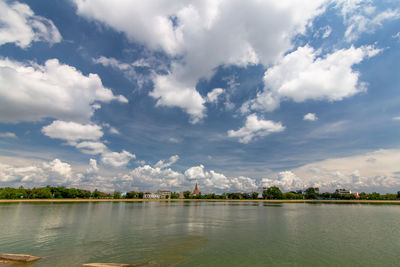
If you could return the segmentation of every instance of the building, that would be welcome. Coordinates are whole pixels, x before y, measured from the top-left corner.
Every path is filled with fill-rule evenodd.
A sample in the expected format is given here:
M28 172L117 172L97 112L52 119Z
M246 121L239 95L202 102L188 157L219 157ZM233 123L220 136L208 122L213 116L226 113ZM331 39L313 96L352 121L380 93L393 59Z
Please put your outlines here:
M159 199L161 198L160 194L149 192L144 192L143 194L143 198L146 199Z
M179 198L182 199L184 199L184 191L181 191L179 194Z
M166 199L164 198L170 199L171 197L171 191L169 190L158 190L157 194L160 195L161 200L162 199Z
M192 194L192 196L199 196L201 193L198 188L198 186L196 182L195 188Z
M341 195L355 195L357 197L359 196L358 192L353 192L350 190L342 189L338 189L335 191Z

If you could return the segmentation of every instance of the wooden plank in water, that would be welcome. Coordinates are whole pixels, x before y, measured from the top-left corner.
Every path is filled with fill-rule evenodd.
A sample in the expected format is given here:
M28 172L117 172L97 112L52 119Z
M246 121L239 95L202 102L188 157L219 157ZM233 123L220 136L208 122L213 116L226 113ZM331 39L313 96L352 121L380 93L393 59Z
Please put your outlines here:
M12 261L19 262L27 262L25 263L34 262L39 260L42 258L29 255L23 254L0 254L0 260Z

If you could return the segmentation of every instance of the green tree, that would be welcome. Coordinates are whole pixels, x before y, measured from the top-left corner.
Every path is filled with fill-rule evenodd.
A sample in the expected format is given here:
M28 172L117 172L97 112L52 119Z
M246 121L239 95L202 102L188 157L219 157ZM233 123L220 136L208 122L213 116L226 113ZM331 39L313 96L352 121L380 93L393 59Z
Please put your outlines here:
M179 193L173 192L175 193L171 193L171 199L178 199L179 197Z
M247 193L242 193L241 196L242 194L242 199L250 199L250 195Z
M376 192L374 192L370 194L369 193L368 198L370 200L379 200L380 198L380 194Z
M99 191L96 189L95 189L92 194L92 196L91 194L92 198L96 198L96 199L100 197L100 191Z
M303 198L302 194L298 194L294 192L287 192L283 194L283 199L301 199Z
M114 191L113 195L113 199L121 199L121 193L118 191Z
M359 195L361 200L367 200L368 199L368 195L364 192L361 192Z
M310 187L306 189L305 194L305 198L308 199L317 199L319 195L319 188Z
M140 192L137 194L139 199L143 199L144 195L144 193L142 192Z
M251 199L258 199L258 192L253 192L251 197L253 198Z
M137 197L137 193L134 191L130 191L132 192L128 192L126 195L127 200L128 199L132 199Z
M184 194L184 198L187 199L191 198L191 192L189 191L185 191Z
M331 199L332 195L331 193L327 192L323 193L320 195L323 199Z
M44 199L49 199L53 197L53 196L49 187L46 187L42 188L37 188L32 190L33 192L33 198Z
M264 190L263 195L264 199L283 199L283 195L279 187L274 186L272 187L267 188L267 190Z

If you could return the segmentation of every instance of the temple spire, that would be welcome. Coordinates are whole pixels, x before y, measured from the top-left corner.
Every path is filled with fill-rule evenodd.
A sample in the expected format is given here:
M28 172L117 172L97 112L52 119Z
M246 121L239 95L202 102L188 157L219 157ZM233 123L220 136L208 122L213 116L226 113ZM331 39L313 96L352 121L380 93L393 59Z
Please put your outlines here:
M195 188L193 192L193 196L197 196L200 195L200 192L198 188L198 184L196 182Z

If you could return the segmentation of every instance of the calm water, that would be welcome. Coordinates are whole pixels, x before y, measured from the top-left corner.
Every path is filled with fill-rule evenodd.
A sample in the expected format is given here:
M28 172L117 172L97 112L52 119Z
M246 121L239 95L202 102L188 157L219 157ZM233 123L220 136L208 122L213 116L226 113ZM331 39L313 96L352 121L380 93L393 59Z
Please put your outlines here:
M400 205L321 204L291 203L284 204L215 202L149 202L129 203L120 203L36 203L0 204L0 253L25 253L46 258L32 266L79 266L83 263L93 262L146 263L146 266L366 266L398 266L400 262Z

